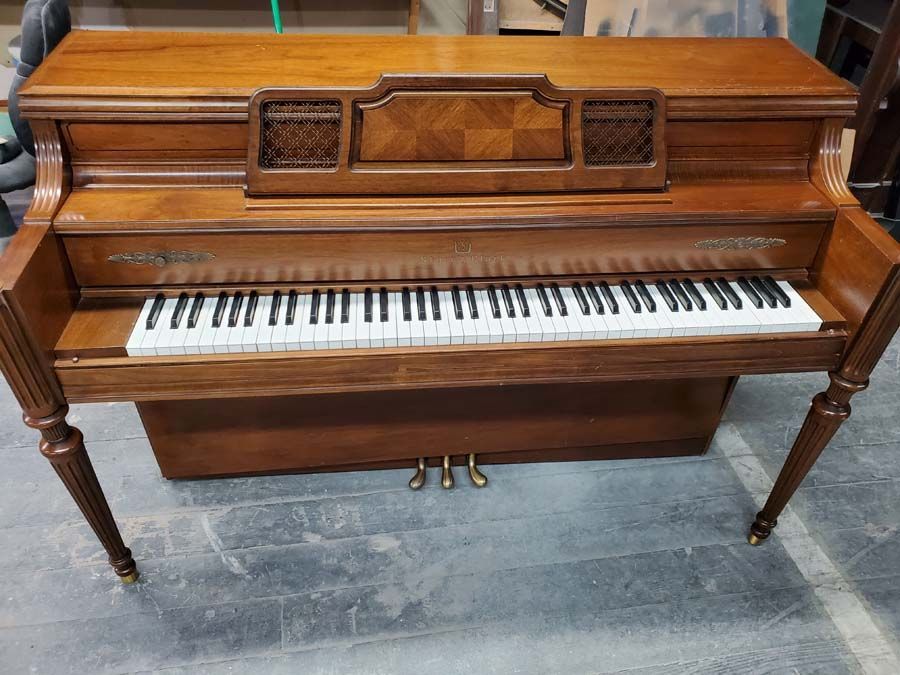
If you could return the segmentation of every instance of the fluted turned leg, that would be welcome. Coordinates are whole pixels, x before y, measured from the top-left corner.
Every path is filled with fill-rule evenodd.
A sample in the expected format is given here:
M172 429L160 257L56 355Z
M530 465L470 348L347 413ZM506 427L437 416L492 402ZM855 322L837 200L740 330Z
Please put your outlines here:
M813 400L811 407L770 495L763 509L758 513L748 536L749 543L757 545L770 536L772 529L776 526L778 517L821 453L843 422L851 413L849 401L853 394L866 388L868 382L852 382L832 372L830 385L826 391L818 394Z
M77 428L70 427L64 419L68 409L64 406L51 416L37 419L25 416L26 424L40 430L43 437L40 446L41 453L47 458L73 498L84 516L109 555L109 563L124 583L131 583L137 580L138 572L131 552L125 545L96 476L83 442L83 436Z

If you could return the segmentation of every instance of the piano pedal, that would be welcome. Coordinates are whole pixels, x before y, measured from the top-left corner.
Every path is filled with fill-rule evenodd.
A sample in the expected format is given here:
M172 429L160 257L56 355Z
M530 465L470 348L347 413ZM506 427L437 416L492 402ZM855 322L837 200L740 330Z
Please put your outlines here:
M445 489L452 489L454 486L454 480L451 465L451 456L443 456L443 463L441 486Z
M470 453L468 456L468 470L470 479L475 486L480 488L485 487L488 481L487 477L479 470L476 464L476 457L475 453Z
M418 490L425 484L426 478L426 458L418 458L417 463L417 468L416 472L409 482L409 487L413 490Z

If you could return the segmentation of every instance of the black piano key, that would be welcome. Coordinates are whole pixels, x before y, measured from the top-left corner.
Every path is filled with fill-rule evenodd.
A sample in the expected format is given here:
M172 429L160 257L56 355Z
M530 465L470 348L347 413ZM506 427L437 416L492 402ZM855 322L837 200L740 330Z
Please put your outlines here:
M454 315L456 320L463 320L464 318L459 288L458 286L453 286L451 293L451 297L453 305Z
M411 321L412 316L411 313L411 301L410 292L408 288L404 287L402 291L402 301L403 321Z
M327 289L326 298L325 323L329 325L334 323L335 294L334 289Z
M371 323L373 319L373 297L372 292L370 288L366 288L364 294L364 321L367 323Z
M739 296L735 292L727 280L721 277L716 283L721 292L734 308L738 310L742 310L742 302Z
M488 288L488 296L492 312L493 318L497 319L501 319L501 311L499 301L496 294L496 288L491 284Z
M650 313L655 313L657 310L656 304L643 281L639 280L635 282L635 287L644 305Z
M573 292L584 316L590 314L590 306L586 296L580 284L577 282L572 285Z
M427 321L427 315L425 301L424 289L420 286L416 290L416 298L418 321Z
M667 284L663 281L660 280L656 282L656 286L661 296L671 312L677 312L679 308L678 303L673 293L669 289Z
M243 296L242 292L237 292L234 294L228 321L228 327L236 327L239 319L240 313L243 303Z
M293 325L295 321L297 303L298 301L298 296L295 290L290 290L288 297L288 302L286 310L286 325Z
M256 291L252 291L248 298L248 302L244 320L244 326L248 327L252 326L255 318L255 314L258 302L258 295Z
M154 330L162 310L165 302L165 298L163 294L157 294L151 307L150 313L148 315L146 321L146 330ZM227 297L223 292L222 296Z
M175 309L170 321L170 328L174 330L179 328L188 302L188 297L187 293L181 293L176 303Z
M672 279L667 284L672 292L675 296L684 310L689 311L693 311L693 303L680 283L676 280Z
M530 308L522 284L516 284L515 289L516 294L522 316L526 318L530 317Z
M551 291L555 301L560 314L560 316L568 316L568 310L561 293L561 291L557 283L553 283L551 286Z
M619 306L609 285L606 281L600 281L598 284L600 290L606 300L607 304L610 308L611 313L615 315L620 313Z
M212 319L212 327L217 328L221 326L228 298L227 294L224 292L220 292Z
M593 282L587 282L585 286L587 290L587 294L591 301L597 314L601 315L605 314L605 309L599 293Z
M473 286L469 285L466 288L466 292L467 300L469 305L470 313L470 317L473 319L478 319L479 317L478 307L477 305L476 298Z
M196 293L188 318L188 322L187 325L188 329L193 329L197 327L200 314L205 301L204 295L201 293Z
M629 303L633 312L636 313L641 313L642 308L638 298L628 281L621 281L620 287Z
M684 279L682 282L682 287L687 291L688 295L692 298L694 303L700 311L705 311L707 308L706 302L702 295L700 294L693 281L689 279Z
M763 281L775 296L780 304L785 308L791 308L791 302L790 298L771 276L764 276Z
M770 308L775 308L779 304L775 296L763 282L759 277L751 277L749 280L751 285L762 298Z
M508 285L504 284L501 287L501 293L507 312L507 318L515 318L516 315L511 293Z
M318 290L313 290L311 296L310 308L309 323L310 325L314 325L318 324L318 320L320 300L320 294Z
M724 296L723 296L714 282L710 278L706 278L703 282L705 288L719 308L721 310L725 311L728 307L728 303Z
M430 291L430 295L432 308L432 315L434 321L440 321L442 317L441 314L441 309L439 295L438 291L435 287L431 287Z
M552 307L543 284L538 284L536 288L540 302L541 302L542 308L546 317L552 317Z
M380 308L380 322L387 322L389 319L388 304L389 306L388 293L385 288L381 288L379 292Z
M270 307L270 312L268 320L268 326L276 326L281 304L281 291L274 291Z
M738 278L738 284L753 305L758 309L762 309L764 304L763 300L744 276Z
M349 323L350 301L350 293L348 289L343 289L341 296L341 315L340 322L343 324Z

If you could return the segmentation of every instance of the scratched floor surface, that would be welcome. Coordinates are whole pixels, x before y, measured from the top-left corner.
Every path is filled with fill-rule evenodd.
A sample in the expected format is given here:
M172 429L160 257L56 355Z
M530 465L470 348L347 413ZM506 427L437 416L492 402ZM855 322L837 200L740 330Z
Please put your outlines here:
M0 673L110 673L151 671L205 673L392 673L787 672L900 672L900 423L900 340L895 340L848 421L795 498L774 539L755 549L744 542L746 528L781 462L811 397L825 381L822 375L744 378L711 451L705 458L489 467L490 487L479 491L461 479L453 492L440 489L436 472L419 494L404 487L410 472L398 471L202 481L165 481L160 477L134 409L126 404L74 406L69 419L84 431L100 479L143 573L142 582L126 588L110 574L98 546L25 427L5 383L0 395Z

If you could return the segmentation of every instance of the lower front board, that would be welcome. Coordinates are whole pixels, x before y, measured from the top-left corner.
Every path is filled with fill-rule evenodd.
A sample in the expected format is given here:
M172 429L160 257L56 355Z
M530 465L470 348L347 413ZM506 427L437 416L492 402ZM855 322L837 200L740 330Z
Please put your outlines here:
M412 467L418 457L434 458L478 453L480 463L600 459L693 454L703 454L715 430L736 378L723 377L659 381L509 386L354 393L314 396L146 402L137 405L163 475L168 478L191 478L247 474Z

